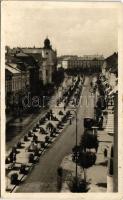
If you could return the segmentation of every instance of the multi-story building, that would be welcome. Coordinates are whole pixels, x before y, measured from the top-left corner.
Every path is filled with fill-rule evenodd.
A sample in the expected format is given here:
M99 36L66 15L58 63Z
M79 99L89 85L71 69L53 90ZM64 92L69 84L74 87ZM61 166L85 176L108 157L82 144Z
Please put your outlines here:
M37 62L36 59L38 57L37 54L35 59L31 54L27 54L22 52L20 52L16 54L16 58L20 60L18 62L19 65L19 69L24 72L29 75L29 81L28 86L30 87L28 87L30 91L33 94L31 95L37 94L37 93L39 89L39 67Z
M15 60L15 57L25 63L28 64L29 69L32 69L33 67L32 73L36 75L35 77L35 81L37 78L37 83L38 81L42 81L44 85L50 83L52 83L52 73L56 70L57 66L57 54L56 50L53 50L51 43L50 45L50 41L47 37L44 41L44 47L40 47L40 48L35 47L17 48L10 49L9 47L6 47L6 55L7 61ZM38 77L36 76L37 72L38 73ZM33 69L35 68L36 70ZM34 83L33 85L35 85Z
M50 45L50 41L47 37L44 41L44 47L42 48L35 48L37 47L29 48L22 48L22 52L27 54L33 57L35 60L39 68L39 80L43 82L44 85L48 83L52 83L52 74L56 68L57 66L57 54L56 50L53 50L51 44Z
M5 76L6 84L6 110L8 111L10 106L11 107L17 104L19 105L20 100L23 95L27 94L28 90L30 92L32 96L37 94L41 95L42 91L43 85L50 84L53 82L53 74L56 69L57 65L57 53L56 51L52 49L52 47L48 38L47 37L44 41L44 47L40 48L32 47L34 48L14 48L12 49L8 47L6 47L5 57L6 67L6 72Z
M119 54L115 53L105 59L103 64L102 67L102 74L105 76L109 83L112 89L114 89L117 84L118 78L117 79L118 75L118 55Z
M111 101L111 106L113 106L113 109L108 111L107 124L108 124L109 128L113 130L112 132L113 142L110 144L111 148L109 148L108 153L108 164L107 183L107 192L117 192L118 190L118 77L117 79L118 73L118 55L119 54L115 53L105 59L102 68L102 75L105 77L106 83L110 89L107 94L109 105L110 107L110 103ZM107 129L108 133L109 135L109 129Z
M5 86L6 102L6 110L8 111L11 106L15 103L17 104L17 93L21 91L22 86L21 71L19 69L15 68L14 68L10 65L6 64L5 69L5 77L6 75L5 82Z
M85 70L83 69L93 68L97 68L97 69L101 67L103 63L103 61L104 59L102 55L101 56L97 55L93 56L85 56L81 57L75 56L68 56L63 58L61 62L62 63L62 67L66 69L72 69L79 68Z

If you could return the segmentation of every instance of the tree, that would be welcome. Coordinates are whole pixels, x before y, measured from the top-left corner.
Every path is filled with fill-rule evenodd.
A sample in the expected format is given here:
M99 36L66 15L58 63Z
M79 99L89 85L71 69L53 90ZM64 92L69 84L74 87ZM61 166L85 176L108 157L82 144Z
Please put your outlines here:
M72 148L73 154L73 160L75 163L76 161L78 165L82 167L84 174L84 178L83 182L84 181L82 185L85 184L84 189L84 191L87 190L87 186L88 184L86 180L86 169L87 169L95 164L96 160L96 154L98 147L98 143L97 134L93 133L93 129L85 129L84 133L81 138L80 145L78 146L74 146L73 150ZM90 149L95 148L96 150L96 152L87 151L87 149L88 149L92 150Z
M82 192L84 193L88 191L88 189L87 185L88 185L85 181L84 179L80 179L80 177L75 178L77 177L73 177L72 181L69 183L69 187L71 192L83 193Z
M102 97L100 97L97 102L97 106L102 110L106 109L106 102L104 98L104 96Z
M90 118L84 118L84 127L87 128L91 128L94 124L94 119Z
M86 170L87 169L91 167L95 164L96 160L96 153L92 152L82 152L84 151L80 152L78 159L79 162L77 163L82 167L84 174L84 179L85 183L87 183Z
M80 145L83 150L86 151L87 147L89 149L94 148L97 152L98 146L98 142L97 135L95 134L93 134L93 130L91 129L86 129L84 133L81 137Z
M96 160L96 154L93 152L80 152L79 157L79 162L80 166L84 169L85 168L86 169L94 165Z
M101 118L102 112L101 108L97 106L96 108L95 106L95 109L96 121L98 124L99 118L100 116Z
M28 136L26 135L25 134L24 139L25 142L28 141Z
M39 142L41 143L41 148L43 148L44 150L45 146L45 142L43 141Z
M84 149L80 147L82 146L74 146L73 150L72 148L73 154L73 160L75 163L76 161L78 165L82 167L84 174L84 179L81 180L81 181L77 178L79 177L75 177L75 180L73 180L72 188L73 192L86 192L88 190L87 186L88 186L86 175L86 169L87 169L95 164L96 158L96 153L92 152L87 152L82 150Z
M24 164L22 164L20 168L20 174L27 174L26 165Z
M62 67L60 68L59 69L54 71L52 75L52 79L55 84L57 87L63 82L64 78L64 69Z
M46 136L45 139L45 143L49 143L49 136Z
M31 152L31 154L29 154L29 163L33 163L34 161L34 156Z
M47 125L47 130L48 128L51 132L52 131L54 127L53 124L49 122Z
M12 184L16 185L18 182L18 174L17 173L13 173L11 176L11 184Z

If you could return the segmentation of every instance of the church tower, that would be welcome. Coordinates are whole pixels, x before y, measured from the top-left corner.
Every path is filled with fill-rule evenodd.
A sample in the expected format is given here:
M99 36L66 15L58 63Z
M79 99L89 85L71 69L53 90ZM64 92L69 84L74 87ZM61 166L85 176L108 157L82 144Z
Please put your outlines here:
M44 46L42 50L43 64L43 74L42 72L43 76L43 84L52 83L52 75L54 68L55 63L54 62L54 55L56 58L56 54L55 52L52 48L52 44L51 46L50 41L48 38L48 36L44 41Z
M48 36L44 41L44 49L52 49L52 47L50 43L50 39L49 41Z

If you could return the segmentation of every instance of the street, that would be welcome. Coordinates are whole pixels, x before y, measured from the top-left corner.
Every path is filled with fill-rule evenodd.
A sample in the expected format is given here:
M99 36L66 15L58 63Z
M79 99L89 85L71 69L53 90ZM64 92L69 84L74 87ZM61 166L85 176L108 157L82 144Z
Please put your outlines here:
M63 130L62 134L60 134L54 142L40 159L38 164L36 164L34 168L25 181L21 183L20 187L18 188L16 192L45 192L57 192L57 169L61 163L62 159L68 154L70 153L72 149L75 144L75 122L76 124L75 118L74 118L71 125L70 125ZM94 111L94 106L92 106L92 104L94 105L94 99L90 92L90 77L85 77L85 81L82 92L81 98L81 103L78 110L77 116L78 122L77 126L78 130L78 144L83 131L83 118L86 117L93 117Z
M58 94L62 93L59 87L59 90L55 92L55 93L52 97L49 102L49 108L44 108L46 107L40 109L42 110L37 113L30 114L24 117L23 116L23 120L21 123L19 118L15 120L7 126L6 133L6 151L9 151L20 139L24 135L30 130L33 128L36 123L41 117L45 115L50 108L54 107L54 106L56 102L57 97L58 99ZM67 87L69 84L69 79L68 81L66 76L63 83L64 87Z

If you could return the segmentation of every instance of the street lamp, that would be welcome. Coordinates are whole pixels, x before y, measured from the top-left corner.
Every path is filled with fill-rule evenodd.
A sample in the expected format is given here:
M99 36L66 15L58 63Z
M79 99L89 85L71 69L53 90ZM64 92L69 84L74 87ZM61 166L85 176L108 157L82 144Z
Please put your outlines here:
M71 111L74 111L76 119L76 147L77 149L78 139L78 135L77 122L78 121L77 114L77 108L75 109L71 109ZM76 185L77 187L77 182L78 176L77 176L78 174L78 170L77 166L78 168L77 161L77 153L76 151L75 156L76 168L75 173L76 181Z
M78 109L80 105L81 100L79 101L78 105L77 104L74 104L74 108L71 108L70 111L73 111L75 113L75 117L76 117L76 148L77 148L77 144L78 144L78 128L77 128L77 122L78 122L77 113L78 112ZM78 171L78 168L77 167L79 166L77 165L77 151L75 155L75 161L76 161L76 171L75 171L75 177L76 177L76 186L77 186L77 179L78 179L78 176L77 175L79 174L77 172ZM80 98L81 99L81 98Z

